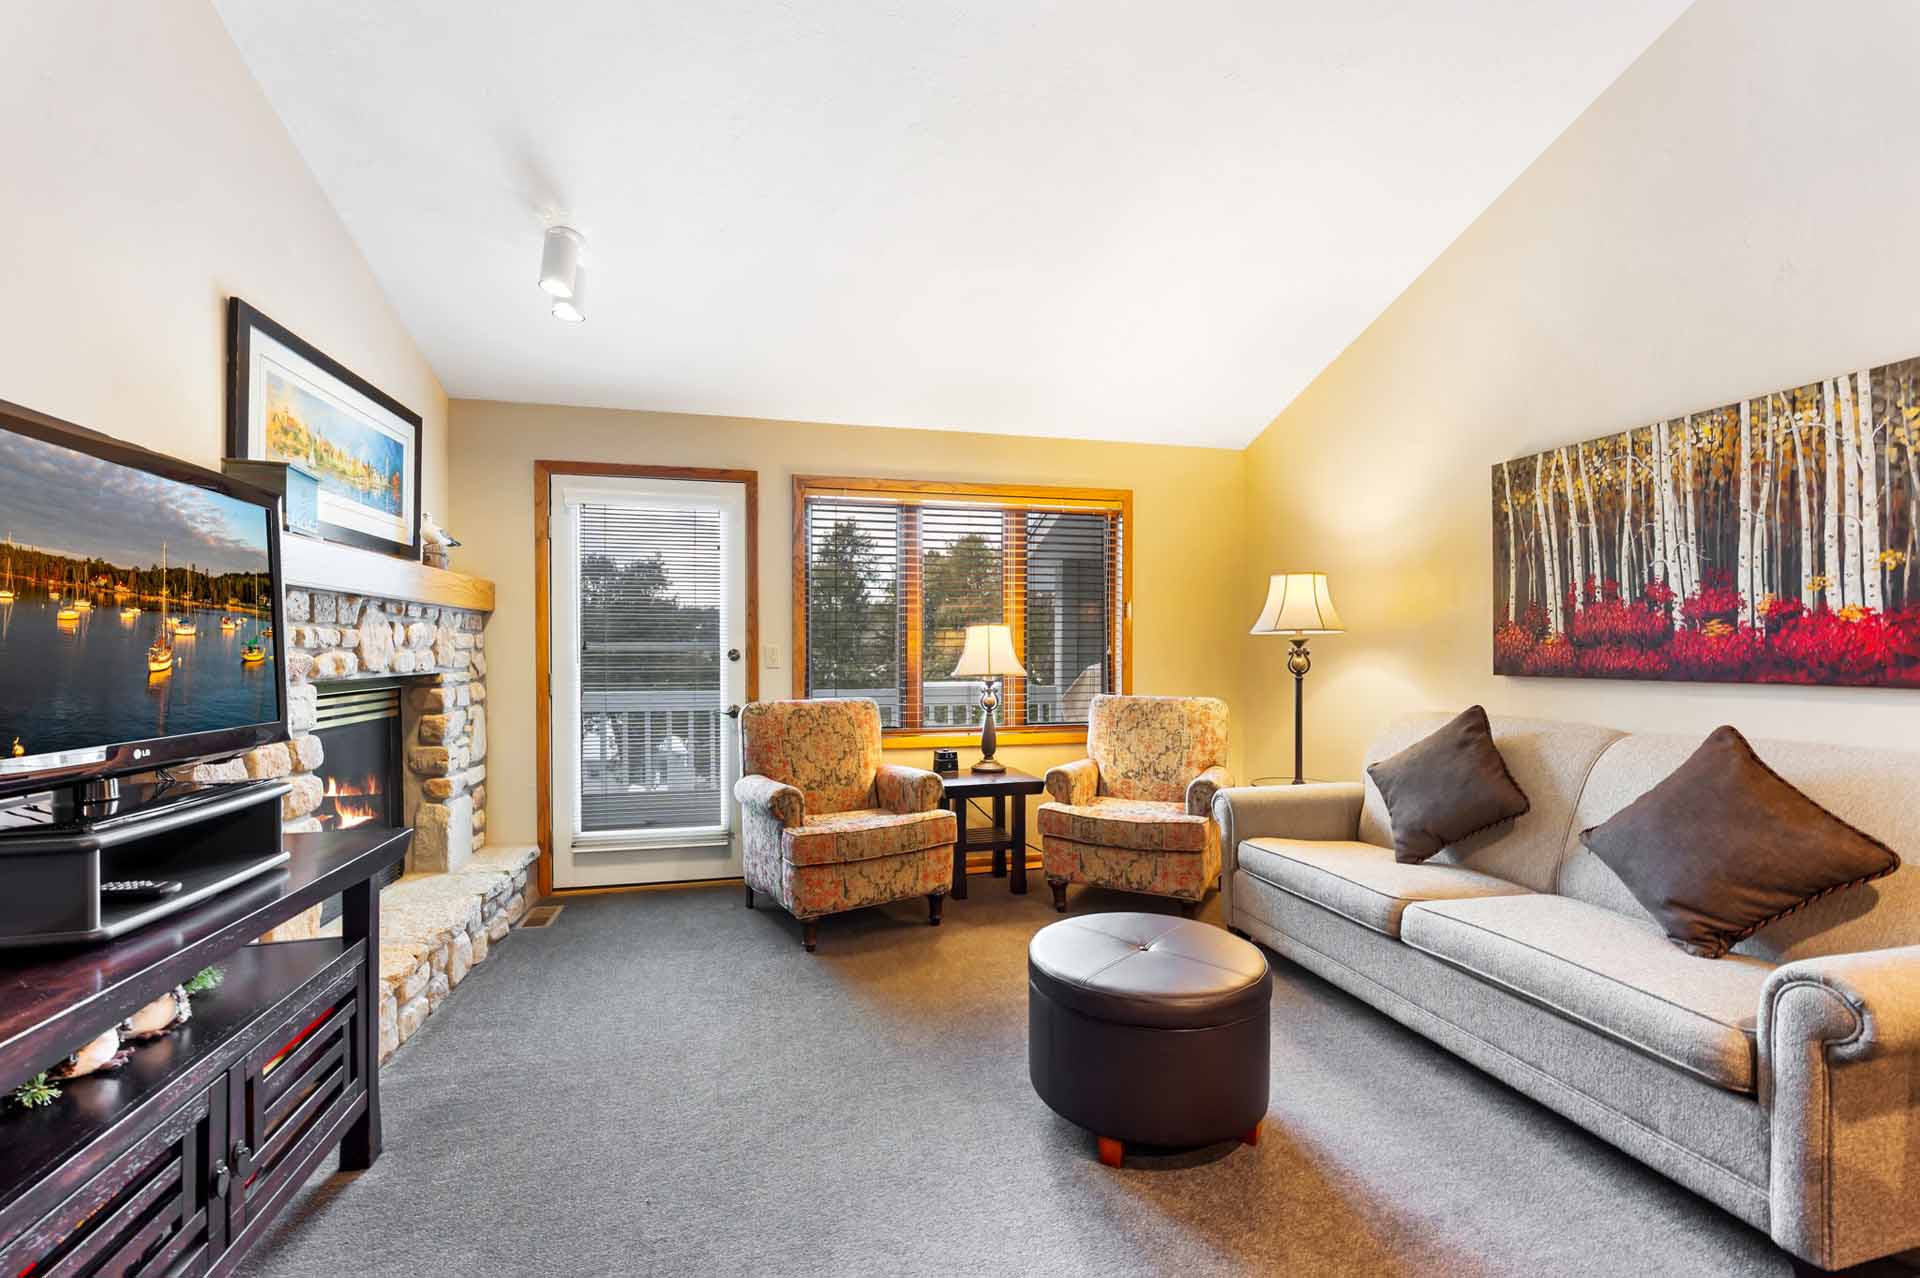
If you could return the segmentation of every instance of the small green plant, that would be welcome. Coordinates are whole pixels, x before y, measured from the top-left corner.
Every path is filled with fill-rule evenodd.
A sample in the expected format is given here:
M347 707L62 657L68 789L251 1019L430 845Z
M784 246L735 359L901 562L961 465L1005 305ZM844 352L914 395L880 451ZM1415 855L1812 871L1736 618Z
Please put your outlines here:
M51 1105L62 1093L60 1088L49 1080L47 1073L43 1072L15 1088L12 1094L13 1101L21 1107L30 1109Z
M223 972L218 968L210 966L202 969L186 982L182 987L188 995L194 995L209 992L218 987L223 979Z

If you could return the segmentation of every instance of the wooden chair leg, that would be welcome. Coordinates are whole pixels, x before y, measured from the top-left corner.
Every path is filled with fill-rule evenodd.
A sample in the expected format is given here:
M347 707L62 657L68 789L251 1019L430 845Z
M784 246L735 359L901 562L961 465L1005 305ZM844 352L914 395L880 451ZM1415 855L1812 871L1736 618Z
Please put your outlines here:
M745 887L745 908L753 910L755 902L754 891L750 884Z
M1097 1138L1099 1162L1111 1168L1121 1168L1124 1156L1124 1145L1120 1140L1104 1137Z
M1250 1146L1258 1146L1262 1123L1256 1122L1253 1128L1240 1138L1243 1144Z
M1189 919L1194 917L1198 908L1198 902L1182 900L1179 905L1181 915Z
M804 920L802 924L802 941L803 949L810 953L816 950L818 924L816 920Z
M1066 912L1066 892L1067 882L1063 879L1053 879L1048 879L1052 892L1054 908L1060 913Z
M940 926L942 918L943 904L945 897L945 893L931 893L927 896L929 911L929 926Z

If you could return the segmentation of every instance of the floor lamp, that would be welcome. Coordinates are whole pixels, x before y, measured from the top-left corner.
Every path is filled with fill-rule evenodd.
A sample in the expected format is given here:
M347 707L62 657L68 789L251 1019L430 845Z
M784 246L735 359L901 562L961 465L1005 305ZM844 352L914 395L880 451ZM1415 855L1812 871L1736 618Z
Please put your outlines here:
M1304 784L1302 699L1304 678L1312 666L1307 639L1314 635L1342 633L1345 628L1332 602L1325 573L1287 573L1271 575L1266 601L1250 633L1254 635L1281 635L1289 637L1291 645L1287 658L1287 668L1294 677L1294 785Z

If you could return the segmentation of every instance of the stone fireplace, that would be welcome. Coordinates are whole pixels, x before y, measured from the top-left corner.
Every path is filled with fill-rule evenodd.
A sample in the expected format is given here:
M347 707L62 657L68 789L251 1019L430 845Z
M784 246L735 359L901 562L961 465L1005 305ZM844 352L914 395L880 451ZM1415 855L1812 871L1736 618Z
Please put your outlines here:
M287 585L284 611L289 740L256 749L236 760L193 769L197 780L287 777L292 786L283 803L283 828L290 833L337 829L372 820L415 828L404 875L383 889L380 955L382 1060L399 1046L527 911L534 847L487 848L485 627L492 608L491 582L327 543L289 537L282 543ZM286 939L322 934L333 927L317 907L267 938Z

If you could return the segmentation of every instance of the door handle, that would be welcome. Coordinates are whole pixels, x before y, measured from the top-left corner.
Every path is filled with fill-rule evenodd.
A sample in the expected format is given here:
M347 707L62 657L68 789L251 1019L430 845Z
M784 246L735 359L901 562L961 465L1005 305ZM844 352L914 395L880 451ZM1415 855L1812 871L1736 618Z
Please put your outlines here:
M727 717L738 720L742 708L737 704L729 706L724 712Z
M738 662L741 658L741 651L737 648L731 648L726 652L727 659L731 662Z

